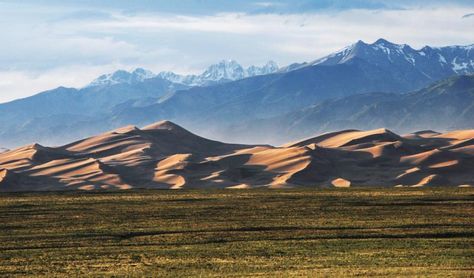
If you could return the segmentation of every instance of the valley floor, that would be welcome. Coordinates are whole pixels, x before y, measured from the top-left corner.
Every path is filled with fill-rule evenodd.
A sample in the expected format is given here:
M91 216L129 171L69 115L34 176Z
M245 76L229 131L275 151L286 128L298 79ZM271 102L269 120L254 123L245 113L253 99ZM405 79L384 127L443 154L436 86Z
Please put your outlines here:
M229 276L352 276L474 276L474 188L430 189L391 188L387 189L265 190L233 190L191 191L185 190L97 192L13 193L0 195L0 276L73 276L77 275L106 276L153 276L157 277L192 276L218 277Z

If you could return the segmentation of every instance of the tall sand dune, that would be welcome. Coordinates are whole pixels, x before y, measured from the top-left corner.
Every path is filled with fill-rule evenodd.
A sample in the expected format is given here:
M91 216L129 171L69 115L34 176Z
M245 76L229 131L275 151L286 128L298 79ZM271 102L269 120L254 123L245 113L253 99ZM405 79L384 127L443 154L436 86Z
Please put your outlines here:
M369 131L347 130L325 134L278 147L253 145L227 144L200 137L169 121L162 121L142 128L128 126L58 147L47 147L35 144L0 153L0 191L77 190L108 190L142 188L176 189L185 188L255 188L259 187L282 188L303 186L310 187L325 187L428 186L469 186L474 184L474 130L462 130L443 133L427 130L401 136L383 128Z

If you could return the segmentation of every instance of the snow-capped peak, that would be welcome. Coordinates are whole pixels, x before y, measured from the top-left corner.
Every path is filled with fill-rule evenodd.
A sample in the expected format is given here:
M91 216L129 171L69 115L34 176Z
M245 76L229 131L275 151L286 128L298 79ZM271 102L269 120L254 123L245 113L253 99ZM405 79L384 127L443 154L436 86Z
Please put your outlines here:
M251 66L246 69L246 76L252 76L269 74L273 73L279 70L279 68L276 62L272 61L268 61L266 64L260 67L258 66Z
M252 66L245 68L236 61L231 59L226 60L222 60L217 63L212 65L205 69L203 73L198 75L181 75L171 72L160 72L158 76L175 83L184 84L190 86L201 86L228 81L232 81L254 76L274 73L278 71L279 67L274 61L270 61L262 66Z
M398 67L423 67L418 69L425 75L429 75L433 68L437 67L444 71L450 71L454 74L466 73L474 71L474 53L472 45L464 46L432 47L426 46L421 49L416 50L405 44L396 44L383 39L379 39L371 44L360 41L332 54L312 62L304 66L344 64L357 58L376 65L389 68L395 65Z
M395 44L386 40L382 38L379 38L379 39L372 44L372 45L376 45L391 46L395 46L398 44Z
M203 74L201 74L201 78L205 80L217 81L224 80L233 80L242 79L245 75L243 67L238 63L234 60L223 60L216 64L212 65L205 70Z
M105 86L117 84L130 84L139 82L143 82L144 80L152 78L156 76L155 74L148 70L141 68L137 68L131 72L123 70L118 70L112 73L106 74L100 76L89 84L88 87L97 86Z
M174 83L183 83L185 76L180 75L170 71L163 71L159 73L158 72L157 76L163 79L165 79Z
M132 75L136 77L138 80L143 81L143 80L152 78L156 76L154 73L148 70L141 68L136 68L132 73Z
M279 68L277 64L273 61L269 61L262 66L251 66L245 69L237 61L230 59L226 60L222 60L217 63L212 65L205 69L203 73L198 75L182 75L169 71L163 71L157 74L142 68L137 68L130 72L123 70L118 70L112 73L101 75L90 83L87 87L100 86L107 86L117 84L134 84L151 78L158 77L169 81L175 83L191 86L202 86L220 82L239 80L243 78L259 75L269 74L277 72Z

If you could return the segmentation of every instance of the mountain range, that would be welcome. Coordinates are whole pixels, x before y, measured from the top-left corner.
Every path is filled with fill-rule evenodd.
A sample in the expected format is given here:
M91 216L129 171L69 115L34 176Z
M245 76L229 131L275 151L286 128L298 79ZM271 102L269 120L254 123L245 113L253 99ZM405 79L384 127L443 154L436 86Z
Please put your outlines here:
M168 71L161 72L157 74L145 69L138 68L130 72L123 70L119 70L109 74L105 74L92 81L87 87L100 86L108 86L118 84L134 84L142 82L147 79L158 77L162 79L167 80L173 83L189 86L205 86L232 81L254 76L274 73L278 71L279 67L274 61L270 61L261 67L253 65L247 68L242 67L236 60L223 60L215 64L211 65L202 73L198 75L183 75Z
M252 141L254 134L259 134L259 138L253 138L276 144L291 140L311 136L329 131L345 129L373 129L384 127L404 133L417 130L428 129L435 129L449 130L474 128L474 75L459 75L440 81L420 90L402 94L380 92L357 94L345 97L330 99L305 108L274 117L263 119L246 121L237 123L224 130L222 134L239 141Z
M97 190L145 188L179 189L184 188L246 188L267 187L271 188L304 187L437 186L452 186L469 187L474 185L474 130L462 130L443 134L432 131L423 131L403 136L398 135L385 128L367 131L346 130L325 134L282 146L228 144L200 137L169 121L163 121L141 128L128 126L57 147L47 147L37 144L33 144L0 154L0 192L22 191Z
M474 70L474 46L425 47L416 50L407 45L399 45L380 39L371 44L360 41L328 56L306 63L296 63L279 69L272 61L261 67L250 67L245 69L234 61L223 61L210 67L201 74L186 76L168 72L155 74L143 69L137 69L132 72L120 71L99 77L86 87L79 89L61 87L29 97L0 105L0 146L9 148L32 142L57 145L111 129L130 124L143 126L164 119L170 119L205 136L227 141L278 143L322 132L332 131L354 125L350 128L369 129L382 126L391 128L398 132L405 132L427 128L446 130L456 128L472 128L473 118L472 74Z

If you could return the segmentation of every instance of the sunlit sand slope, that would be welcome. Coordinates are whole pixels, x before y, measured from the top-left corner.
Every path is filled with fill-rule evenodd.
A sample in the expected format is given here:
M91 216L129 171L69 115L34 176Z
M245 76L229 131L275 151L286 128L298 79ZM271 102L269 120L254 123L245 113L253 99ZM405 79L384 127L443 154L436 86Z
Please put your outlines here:
M385 129L367 131L349 130L330 133L277 147L267 146L228 144L202 138L169 121L162 121L140 129L132 125L59 147L47 147L35 144L0 153L0 191L79 190L97 190L143 188L177 189L184 188L252 188L260 187L283 188L303 186L314 187L341 187L414 186L474 186L474 130L453 131L444 134L428 130L402 136Z

